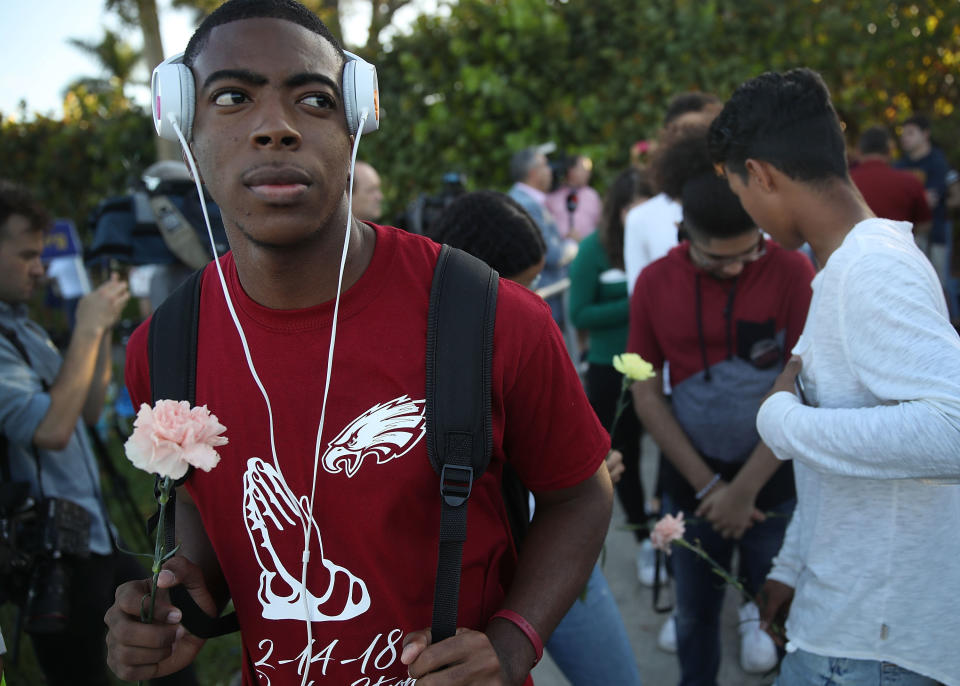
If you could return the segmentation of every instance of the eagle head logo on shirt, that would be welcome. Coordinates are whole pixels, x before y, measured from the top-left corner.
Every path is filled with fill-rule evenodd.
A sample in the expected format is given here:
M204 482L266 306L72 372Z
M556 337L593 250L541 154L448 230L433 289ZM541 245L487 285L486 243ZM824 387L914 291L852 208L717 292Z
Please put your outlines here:
M376 405L347 425L339 435L329 443L322 461L325 470L331 473L345 472L348 477L353 477L367 457L376 458L377 464L383 464L404 455L418 443L425 433L424 400L413 400L405 395L390 401Z

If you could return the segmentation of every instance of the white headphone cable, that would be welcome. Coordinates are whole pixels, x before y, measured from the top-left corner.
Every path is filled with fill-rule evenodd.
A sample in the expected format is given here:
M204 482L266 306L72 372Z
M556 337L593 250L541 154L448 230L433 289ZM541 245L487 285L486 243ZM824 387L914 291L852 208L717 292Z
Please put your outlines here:
M307 630L307 642L304 650L305 656L305 663L301 686L306 686L309 675L309 668L312 658L312 625L306 587L307 569L310 555L309 546L313 523L312 515L314 503L320 451L327 399L331 380L334 351L337 329L339 307L343 276L348 252L352 215L353 180L357 153L364 125L368 115L368 110L364 109L361 114L352 152L350 170L350 181L348 193L348 207L346 227L341 255L337 289L331 332L331 340L328 352L327 371L322 402L321 417L316 440L314 465L309 503L305 513L306 526L304 534L304 547L302 559L301 596L304 608L305 622Z
M351 157L347 219L339 269L327 365L327 370L315 448L315 455L310 497L308 503L298 502L304 517L304 547L302 555L301 595L307 632L307 643L305 649L305 664L301 686L306 686L311 658L312 628L306 583L307 568L310 556L309 545L313 524L312 512L315 499L316 481L327 400L331 378L341 291L349 245L350 230L352 222L352 205L354 169L359 143L369 111L362 109ZM274 466L282 475L276 450L272 407L266 390L255 368L247 340L233 305L218 256L198 170L191 152L174 114L170 113L168 117L183 148L196 185L218 276L229 312L239 335L249 370L264 399L268 413L270 443Z

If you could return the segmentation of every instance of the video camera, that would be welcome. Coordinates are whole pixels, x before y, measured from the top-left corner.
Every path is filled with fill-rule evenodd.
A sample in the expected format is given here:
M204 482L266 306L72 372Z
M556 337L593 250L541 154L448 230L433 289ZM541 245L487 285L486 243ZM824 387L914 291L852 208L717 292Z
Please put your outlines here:
M87 254L87 263L118 262L122 264L137 265L157 264L161 265L184 264L191 269L197 269L212 258L200 201L196 186L182 162L162 161L152 165L144 172L139 184L130 195L109 198L98 204L88 220L93 232L93 239ZM218 254L228 250L226 236L219 209L210 197L205 197Z
M401 217L397 222L397 226L413 233L428 235L430 228L446 207L457 197L466 192L466 176L458 172L451 171L443 174L441 190L435 195L420 194L414 201L409 204Z
M46 498L36 501L29 494L29 485L25 482L2 482L0 486L0 600L15 602L22 607L25 619L24 627L28 633L55 633L65 630L69 617L71 575L64 556L88 557L91 515L81 506L63 498Z

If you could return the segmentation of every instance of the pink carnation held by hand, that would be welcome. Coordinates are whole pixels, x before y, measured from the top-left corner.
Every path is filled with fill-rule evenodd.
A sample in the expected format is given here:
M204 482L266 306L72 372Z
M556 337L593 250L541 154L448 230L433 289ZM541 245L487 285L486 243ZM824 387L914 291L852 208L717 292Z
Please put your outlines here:
M145 403L141 405L134 423L134 431L124 445L126 456L137 468L166 477L177 479L185 475L190 466L209 472L221 459L214 448L227 444L228 439L221 435L226 429L205 406L191 408L187 401L159 400L153 408Z
M685 532L685 525L683 519L684 515L681 511L676 517L670 514L666 515L658 521L650 535L650 541L654 548L661 550L669 554L671 553L670 544L675 540L682 539Z

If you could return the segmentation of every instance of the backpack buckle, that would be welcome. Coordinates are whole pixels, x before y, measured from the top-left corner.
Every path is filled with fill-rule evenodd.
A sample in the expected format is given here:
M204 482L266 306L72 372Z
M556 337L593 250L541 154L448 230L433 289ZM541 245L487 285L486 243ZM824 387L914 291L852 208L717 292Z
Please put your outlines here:
M468 466L462 466L450 464L444 464L440 477L440 491L444 501L451 507L459 507L467 500L472 490L473 474L473 468Z

